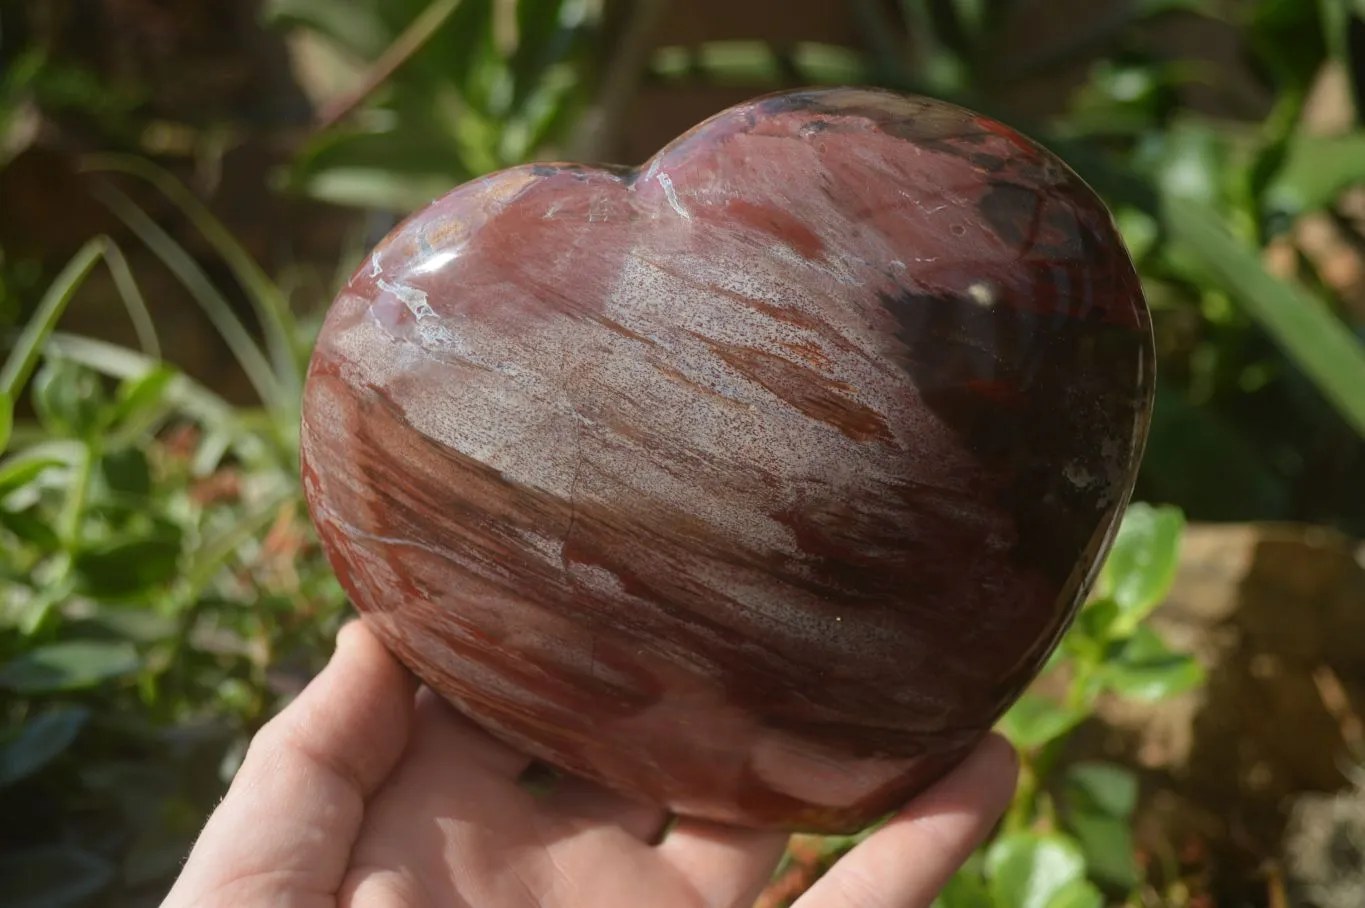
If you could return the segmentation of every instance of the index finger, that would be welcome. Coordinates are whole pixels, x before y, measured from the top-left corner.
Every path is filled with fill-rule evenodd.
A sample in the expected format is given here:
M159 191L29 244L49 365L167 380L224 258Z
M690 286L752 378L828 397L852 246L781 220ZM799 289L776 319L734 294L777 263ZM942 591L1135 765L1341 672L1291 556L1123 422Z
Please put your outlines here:
M955 770L907 806L899 814L843 857L795 903L794 908L927 908L974 849L987 836L1010 802L1018 779L1017 756L1009 743L993 733Z

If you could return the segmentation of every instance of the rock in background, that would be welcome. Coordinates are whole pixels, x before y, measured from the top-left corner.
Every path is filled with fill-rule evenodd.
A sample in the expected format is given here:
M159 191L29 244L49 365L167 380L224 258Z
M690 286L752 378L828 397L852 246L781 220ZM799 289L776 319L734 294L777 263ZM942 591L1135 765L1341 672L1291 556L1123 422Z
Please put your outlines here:
M1208 673L1207 687L1151 706L1110 700L1072 739L1067 759L1103 758L1137 768L1146 789L1137 818L1137 844L1153 863L1175 865L1193 860L1204 862L1221 881L1250 880L1264 893L1266 880L1283 876L1283 854L1299 875L1319 874L1328 863L1317 843L1331 839L1339 852L1351 838L1332 837L1327 828L1347 828L1352 809L1360 817L1360 795L1352 789L1351 774L1365 750L1361 716L1365 701L1365 547L1327 529L1293 525L1196 525L1188 528L1173 593L1150 620L1175 648L1196 655ZM1331 860L1365 865L1365 853ZM1365 889L1358 889L1353 908L1365 905Z

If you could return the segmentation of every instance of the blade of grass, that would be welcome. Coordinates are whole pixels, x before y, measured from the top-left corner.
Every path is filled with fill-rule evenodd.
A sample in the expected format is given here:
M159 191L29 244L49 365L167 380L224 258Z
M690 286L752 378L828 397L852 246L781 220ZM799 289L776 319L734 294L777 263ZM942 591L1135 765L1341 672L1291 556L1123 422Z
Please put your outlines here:
M432 0L367 70L356 89L327 104L318 114L316 129L320 131L333 126L360 106L404 64L432 38L457 10L463 0Z
M137 336L139 345L143 352L155 359L160 359L162 355L153 319L125 256L114 242L106 241L103 248L105 264L109 269L117 291L124 303Z
M158 367L160 360L109 342L55 331L48 340L47 349L51 354L79 364L112 378L126 379L139 377ZM169 383L164 393L186 414L197 420L212 424L222 424L237 420L235 410L230 403L201 384L182 374L177 374Z
M1230 234L1206 206L1177 196L1164 199L1166 227L1174 244L1197 257L1233 299L1251 315L1359 433L1365 438L1365 349L1320 297L1298 284L1277 279L1265 270L1256 252Z
M108 207L148 246L177 277L199 304L236 358L265 406L283 418L289 417L291 399L280 383L267 358L223 295L189 254L136 204L119 190L107 185L96 185L92 191Z
M14 403L10 395L6 392L0 392L0 452L6 450L13 428L13 415Z
M142 159L131 156L110 154L89 156L82 161L83 170L98 172L117 172L138 178L152 185L179 209L194 225L229 267L247 295L261 323L276 376L291 395L300 393L309 351L301 339L287 297L234 236L183 183L167 172Z
M193 602L199 598L204 588L232 554L278 518L280 510L296 498L298 491L294 486L286 485L271 493L263 502L244 514L230 526L203 541L198 548L184 574L184 601Z
M98 236L90 240L77 252L49 286L33 315L22 330L4 366L0 368L0 391L13 405L45 349L45 345L75 294L101 258L111 271L116 289L126 308L142 347L150 357L160 358L159 343L152 318L125 258L116 244L106 236Z
M9 356L0 370L0 392L13 402L31 375L42 354L44 345L76 292L103 254L103 238L96 238L86 243L67 264L49 286L33 315L22 330Z
M278 467L290 472L293 468L291 451L272 435L279 423L254 411L237 408L201 384L182 374L177 374L168 384L164 393L180 412L215 434L230 439L227 443L245 464ZM62 357L114 378L125 379L140 376L157 367L159 361L133 350L99 340L56 332L48 340L48 350L52 355Z

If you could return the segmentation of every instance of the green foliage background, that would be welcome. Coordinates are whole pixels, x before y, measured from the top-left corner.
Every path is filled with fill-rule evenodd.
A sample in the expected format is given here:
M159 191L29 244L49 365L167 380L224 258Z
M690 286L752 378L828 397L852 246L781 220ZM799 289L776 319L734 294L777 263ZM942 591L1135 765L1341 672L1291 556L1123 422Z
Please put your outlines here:
M126 254L108 237L93 237L59 274L38 278L20 263L4 262L0 311L16 321L0 375L0 802L0 873L7 905L155 904L255 730L299 688L326 656L348 607L310 532L297 480L298 399L322 299L297 301L183 185L139 156L103 155L86 161L108 210L184 287L231 348L258 400L241 407L185 375L163 350ZM1011 122L1058 150L1106 197L1141 269L1157 322L1162 368L1156 421L1139 492L1149 502L1132 507L1097 590L1050 666L1068 679L1062 698L1028 693L1001 724L1024 754L1022 788L1000 832L943 893L941 908L1064 908L1142 903L1154 882L1136 861L1129 826L1140 793L1129 771L1106 763L1058 764L1062 743L1104 695L1154 702L1202 683L1199 666L1169 648L1144 622L1171 584L1185 512L1201 519L1313 518L1365 532L1365 420L1365 347L1341 300L1308 262L1291 278L1267 269L1265 253L1309 213L1341 219L1345 194L1365 181L1365 10L1358 1L1136 2L1060 118L1028 123L995 101L990 60L1012 4L987 0L903 0L890 24L883 4L858 4L868 30L867 53L813 43L777 49L754 41L654 49L627 76L657 84L697 81L765 90L791 83L875 83L956 100ZM338 54L386 77L296 150L278 188L339 204L402 212L481 172L549 154L595 148L594 124L617 90L634 23L652 6L575 0L273 0L264 10L273 28L309 31ZM1181 89L1217 78L1138 39L1141 24L1174 14L1216 19L1235 29L1275 102L1262 118L1219 119L1190 107ZM0 85L0 112L14 123L21 109L77 111L121 135L139 114L138 92L112 89L36 47L8 61ZM95 268L107 268L133 322L137 350L61 332L61 318ZM187 246L119 187L151 186L222 264L249 304L245 313ZM1302 128L1311 88L1328 68L1345 73L1353 106L1349 129L1327 136ZM1302 494L1326 461L1341 465L1327 509ZM820 861L833 860L860 836L822 841ZM1097 37L1081 35L1061 56L1087 53Z

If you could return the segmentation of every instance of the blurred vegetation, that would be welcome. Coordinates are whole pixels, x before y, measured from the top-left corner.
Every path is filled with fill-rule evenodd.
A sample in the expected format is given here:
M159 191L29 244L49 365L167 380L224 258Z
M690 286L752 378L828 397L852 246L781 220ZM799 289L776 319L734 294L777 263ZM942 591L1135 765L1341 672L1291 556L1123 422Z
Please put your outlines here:
M1136 860L1129 828L1138 788L1129 771L1107 764L1056 765L1062 742L1102 695L1152 701L1200 684L1200 671L1143 624L1170 584L1183 520L1309 519L1365 536L1365 9L1357 0L1132 0L1041 49L1017 39L1022 21L1047 14L1051 0L916 0L852 2L861 43L729 41L671 45L659 26L669 4L637 0L267 0L260 11L266 35L283 35L332 91L312 108L302 96L261 90L256 65L183 73L155 50L182 15L201 36L227 29L217 4L169 3L136 30L67 41L73 21L98 6L116 25L136 4L6 2L0 6L0 182L34 148L72 152L102 214L69 262L34 254L21 227L0 228L0 327L11 325L0 375L0 816L0 873L8 905L155 904L252 733L323 661L347 605L312 536L297 483L298 394L328 285L362 249L353 242L316 266L328 276L309 293L287 269L270 266L199 195L246 136L266 132L283 151L272 174L280 198L312 200L374 237L399 215L466 179L528 159L610 156L637 112L641 92L702 87L752 93L809 83L872 83L952 99L1009 122L1057 150L1106 197L1139 265L1157 323L1160 392L1139 498L1108 563L1102 583L1051 665L1064 695L1028 694L1002 724L1024 753L1024 783L1000 834L953 883L940 908L1213 905L1175 871ZM158 337L158 273L199 309L246 378L248 403L187 372L197 365L174 338ZM133 347L59 329L100 278L121 302ZM775 879L772 905L858 839L799 839ZM1185 27L1220 39L1238 68L1172 50L1162 36ZM1018 87L1080 70L1050 111L1014 103Z

